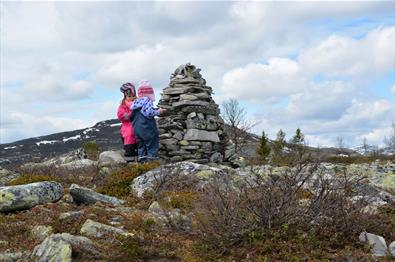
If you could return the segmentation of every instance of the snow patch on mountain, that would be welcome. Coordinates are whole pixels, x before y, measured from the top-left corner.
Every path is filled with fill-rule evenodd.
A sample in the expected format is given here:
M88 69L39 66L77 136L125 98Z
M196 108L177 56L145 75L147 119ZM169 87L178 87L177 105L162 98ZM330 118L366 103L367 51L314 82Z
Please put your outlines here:
M63 138L63 142L66 142L70 140L76 140L81 138L81 135L77 135L67 138Z
M50 141L44 140L43 141L37 142L36 143L37 146L40 146L42 144L51 144L56 143L61 141L55 140Z

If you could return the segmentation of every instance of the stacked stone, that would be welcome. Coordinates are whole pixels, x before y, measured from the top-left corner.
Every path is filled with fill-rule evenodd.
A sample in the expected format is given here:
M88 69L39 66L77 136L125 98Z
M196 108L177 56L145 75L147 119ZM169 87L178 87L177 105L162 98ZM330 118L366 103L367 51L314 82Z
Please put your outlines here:
M160 148L159 153L162 159L174 162L187 160L199 163L216 162L222 162L224 153L224 141L226 140L224 132L224 123L222 119L219 115L220 111L217 105L212 98L212 87L206 86L206 82L200 73L200 69L188 63L177 68L170 78L170 85L164 89L158 106L167 109L166 115L158 119L158 126L160 141Z

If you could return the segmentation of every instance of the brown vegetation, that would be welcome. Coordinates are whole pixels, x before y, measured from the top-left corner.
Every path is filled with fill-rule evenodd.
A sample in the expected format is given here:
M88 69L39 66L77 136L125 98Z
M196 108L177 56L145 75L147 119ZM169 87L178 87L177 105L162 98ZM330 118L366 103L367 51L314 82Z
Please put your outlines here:
M56 233L67 232L79 236L81 227L88 218L107 225L114 216L120 217L124 229L134 235L129 236L115 236L93 239L103 255L100 261L145 261L150 260L173 261L374 261L367 246L360 243L358 239L359 233L364 230L383 236L388 240L395 240L395 203L382 207L377 214L369 214L362 212L367 203L363 201L350 202L349 197L353 195L353 189L364 182L362 177L353 176L340 170L336 173L337 180L329 180L324 174L319 172L318 164L306 164L311 160L302 148L296 147L287 163L291 167L280 173L264 175L256 174L245 180L237 188L228 177L214 177L212 182L203 188L195 186L198 181L193 177L183 176L177 178L166 176L157 179L154 192L148 193L142 198L135 198L130 191L130 184L133 179L149 170L158 167L159 163L131 164L116 170L96 184L99 192L127 200L134 209L128 212L119 211L98 203L91 206L78 206L70 203L65 199L59 202L42 205L26 211L0 215L0 240L5 240L9 243L0 245L0 252L9 249L13 251L24 250L32 251L39 242L31 237L31 228L36 225L51 225ZM62 183L66 189L73 183L90 187L99 170L92 168L71 171L50 167L26 171L20 178L10 183L17 184L50 179ZM158 201L166 214L177 208L182 215L186 215L191 219L192 227L188 232L176 223L160 224L146 209L154 201ZM72 211L80 211L79 215L60 220L58 215ZM79 254L74 261L95 261L88 255ZM316 182L311 186L313 176ZM385 261L390 258L381 258Z

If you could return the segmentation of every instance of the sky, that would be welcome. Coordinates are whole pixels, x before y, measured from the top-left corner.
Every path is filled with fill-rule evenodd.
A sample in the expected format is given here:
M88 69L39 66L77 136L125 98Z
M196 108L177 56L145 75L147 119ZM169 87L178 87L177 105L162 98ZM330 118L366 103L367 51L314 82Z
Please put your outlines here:
M264 131L273 140L279 129L284 130L290 139L298 127L304 134L308 144L314 146L335 146L339 136L348 147L361 144L365 137L368 144L383 145L383 138L392 134L391 124L395 121L395 1L352 1L232 2L228 1L172 2L102 2L10 2L0 1L0 143L7 143L27 138L88 127L99 121L116 118L116 111L122 96L118 88L125 82L137 83L140 79L148 79L154 87L157 97L169 83L171 73L180 65L189 62L202 69L201 73L214 91L214 99L219 106L229 99L236 99L247 112L248 121L257 123L252 131L260 135Z

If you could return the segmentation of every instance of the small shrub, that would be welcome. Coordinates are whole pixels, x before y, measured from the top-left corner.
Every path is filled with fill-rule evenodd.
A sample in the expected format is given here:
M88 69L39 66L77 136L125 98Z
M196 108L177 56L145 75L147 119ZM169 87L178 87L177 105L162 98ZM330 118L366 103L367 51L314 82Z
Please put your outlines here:
M304 256L309 261L313 259L326 259L339 257L331 257L333 250L342 250L346 246L350 246L350 254L355 254L359 257L359 251L364 248L357 240L360 232L366 231L385 236L389 239L393 239L394 225L390 223L394 218L393 206L382 208L380 214L367 214L362 211L368 203L364 201L353 202L348 199L353 196L352 187L358 187L364 180L359 176L353 176L346 173L340 174L336 177L336 181L327 180L324 173L314 168L304 166L288 169L281 174L270 174L263 178L258 175L247 180L245 185L235 188L226 183L215 182L205 187L197 202L195 210L197 244L206 260L213 260L226 258L230 260L241 261L247 257L268 257L269 261L278 260L296 261ZM311 192L302 187L312 178L313 174L318 180ZM369 262L369 253L364 258Z
M9 182L10 187L11 186L20 185L38 182L47 181L53 181L60 182L60 180L59 178L52 175L43 175L29 174L25 174Z
M267 136L263 130L262 135L262 136L260 139L259 148L258 146L257 152L260 157L260 158L263 163L267 163L268 157L271 151L270 145L269 144L269 140L267 137Z
M145 252L142 246L142 241L141 241L137 238L134 236L118 236L117 239L119 242L122 255L123 256L127 257L127 259L131 259L136 260L139 258L142 258Z
M377 159L383 161L395 161L395 155L391 155L387 156L388 155L370 156L364 156L360 155L362 156L351 156L347 157L337 156L330 156L326 157L325 161L328 162L338 164L356 164L371 163L377 160Z
M178 191L174 192L170 192L164 193L164 200L162 201L163 206L167 208L190 209L193 205L194 201L198 198L198 193L196 192L188 191L184 191L176 192Z
M83 148L86 154L88 159L97 160L100 152L100 148L96 141L88 141L83 144Z
M115 171L108 177L104 183L104 185L100 187L98 191L101 193L119 198L123 198L129 195L131 190L130 185L133 179L159 166L159 162L149 162L151 163L135 164L130 164L123 168Z
M67 168L59 167L53 165L48 166L41 166L28 169L19 169L19 172L23 178L21 178L23 183L35 182L51 180L61 183L65 188L69 187L73 183L83 186L87 186L92 184L92 177L95 177L97 174L97 167L94 166L78 168L71 170Z

